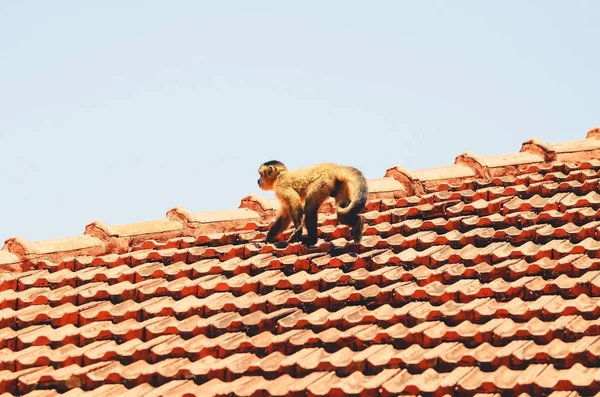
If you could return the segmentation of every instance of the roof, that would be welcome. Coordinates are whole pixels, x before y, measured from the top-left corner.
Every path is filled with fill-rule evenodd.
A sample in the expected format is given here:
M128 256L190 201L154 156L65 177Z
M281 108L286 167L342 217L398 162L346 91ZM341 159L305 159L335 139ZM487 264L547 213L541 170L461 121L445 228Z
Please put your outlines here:
M246 196L236 210L194 213L180 207L168 211L165 219L115 226L96 221L86 226L83 236L31 242L18 238L8 239L0 252L0 391L0 396L103 395L300 395L353 395L444 394L473 395L477 393L587 395L600 392L600 194L600 129L593 129L584 139L558 143L526 141L518 153L484 157L462 153L451 166L413 171L392 167L380 179L370 180L370 197L364 214L366 233L355 253L347 226L337 224L330 202L322 206L319 218L319 241L315 247L258 245L250 241L264 235L276 209L276 201Z

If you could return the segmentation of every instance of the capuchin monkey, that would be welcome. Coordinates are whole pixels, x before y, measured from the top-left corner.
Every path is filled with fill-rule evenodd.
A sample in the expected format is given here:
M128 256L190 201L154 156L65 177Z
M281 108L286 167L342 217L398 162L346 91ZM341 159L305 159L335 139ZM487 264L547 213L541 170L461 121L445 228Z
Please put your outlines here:
M293 221L294 229L288 241L290 243L301 241L306 245L314 245L317 241L317 216L320 205L329 197L335 197L338 221L351 227L351 235L355 243L359 243L363 233L363 221L359 214L364 208L368 197L368 187L366 179L360 170L355 168L331 163L322 163L309 167L291 171L280 161L273 160L263 163L258 170L260 177L257 183L262 190L274 190L276 196L280 203L280 209L273 224L267 234L265 242L272 243L280 232L288 228L289 224ZM302 239L302 218L304 214L308 236Z

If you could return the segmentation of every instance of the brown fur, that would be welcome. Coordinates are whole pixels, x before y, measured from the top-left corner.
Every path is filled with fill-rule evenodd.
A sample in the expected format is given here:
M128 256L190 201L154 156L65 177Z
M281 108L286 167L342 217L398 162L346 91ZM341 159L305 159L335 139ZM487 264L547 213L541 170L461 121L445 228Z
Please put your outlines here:
M329 197L336 197L338 222L351 226L351 233L355 243L359 243L362 237L363 222L358 213L364 209L368 195L368 189L367 182L362 172L355 168L331 163L323 163L290 172L283 163L274 160L262 164L259 169L260 178L257 182L262 190L273 190L280 203L280 210L266 238L266 242L273 242L278 234L293 222L294 230L288 241L292 242L299 241L302 237L302 219L304 215L308 236L301 240L308 245L314 245L317 240L317 216L320 205Z

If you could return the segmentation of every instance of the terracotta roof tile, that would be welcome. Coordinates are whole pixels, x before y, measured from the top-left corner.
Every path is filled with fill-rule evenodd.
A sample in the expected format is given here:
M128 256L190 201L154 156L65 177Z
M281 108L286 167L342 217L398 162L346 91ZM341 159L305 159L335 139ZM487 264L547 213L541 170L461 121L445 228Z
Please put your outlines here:
M21 262L20 258L6 249L2 249L4 250L0 250L0 267L4 267L7 268L11 265L17 264L17 263Z
M66 238L62 238L42 241L28 242L18 237L6 240L5 245L2 250L4 258L11 260L15 258L12 256L7 256L6 251L15 255L22 261L29 261L38 258L43 258L52 260L58 258L75 255L99 255L105 252L105 246L102 240L88 235L83 235Z
M539 163L544 161L544 157L536 154L525 152L518 153L501 155L497 155L481 157L475 157L475 160L483 166L491 168L497 168L509 166L518 166L526 164Z
M455 164L448 166L442 167L416 171L412 172L413 177L420 181L426 182L433 181L445 180L449 179L473 177L477 174L469 167L465 165L461 164Z
M83 236L35 242L9 238L0 253L0 391L7 395L234 395L238 396L291 395L590 395L600 392L600 194L600 133L594 128L583 140L555 143L527 140L518 153L480 157L467 153L457 156L454 165L410 172L398 166L388 170L383 178L369 180L370 197L364 212L365 238L353 249L347 225L338 225L331 199L320 208L317 246L256 244L252 240L264 237L278 205L277 200L246 196L238 209L195 213L179 207L168 210L165 219L111 227L98 221L89 224Z
M551 144L551 148L558 153L565 153L582 152L596 150L600 149L600 139L587 139L568 141L556 143Z
M405 186L396 180L392 178L388 177L383 177L385 178L371 179L368 180L369 191L372 198L397 198L406 196L406 190Z

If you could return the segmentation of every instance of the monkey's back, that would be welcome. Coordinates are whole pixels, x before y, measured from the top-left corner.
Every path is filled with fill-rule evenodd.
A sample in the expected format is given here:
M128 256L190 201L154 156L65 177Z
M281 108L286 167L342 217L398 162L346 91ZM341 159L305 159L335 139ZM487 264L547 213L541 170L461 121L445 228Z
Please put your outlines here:
M276 182L276 189L282 189L293 188L303 199L307 190L313 183L317 183L322 189L332 189L334 186L340 173L349 168L348 167L332 163L320 163L311 166L285 172L279 176Z

